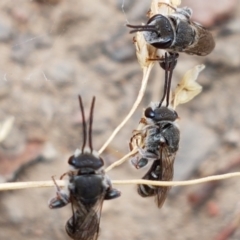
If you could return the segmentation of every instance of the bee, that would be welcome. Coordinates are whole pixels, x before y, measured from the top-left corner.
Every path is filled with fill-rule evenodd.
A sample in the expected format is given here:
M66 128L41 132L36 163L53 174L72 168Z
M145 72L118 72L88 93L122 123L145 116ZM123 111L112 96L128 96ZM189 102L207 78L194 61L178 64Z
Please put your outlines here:
M144 179L153 180L172 181L174 171L173 166L176 154L178 150L180 138L180 132L176 122L178 118L177 112L170 108L169 105L170 89L172 74L175 63L168 59L166 53L165 58L166 69L165 67L165 76L164 93L162 99L157 105L153 104L144 111L144 117L141 119L137 129L133 131L133 135L130 141L130 151L137 147L139 152L132 156L132 164L138 169L147 165L150 159L154 161L150 169L143 178ZM146 185L138 185L138 193L143 197L156 195L156 203L159 208L163 205L170 187L158 187ZM162 106L165 98L166 100L166 106Z
M49 205L50 209L60 208L65 206L69 203L71 203L72 213L72 217L67 222L65 228L68 235L75 240L95 240L98 238L101 213L103 201L116 198L120 196L120 192L112 187L110 180L103 170L104 161L92 147L92 132L93 112L95 100L95 97L93 98L90 112L88 134L88 147L86 147L87 139L87 129L83 105L81 97L79 95L79 101L82 117L83 139L83 143L81 149L77 149L73 155L69 158L68 163L73 169L63 174L60 179L67 175L69 179L68 188L68 193L65 193L57 184L53 177L53 180L57 190L56 193L56 197L50 200Z
M215 46L215 42L212 35L208 30L198 23L191 20L192 13L192 9L188 7L179 8L175 8L171 7L176 11L174 13L167 15L157 14L151 17L148 21L146 25L133 25L127 24L127 26L134 29L129 33L134 33L140 31L142 31L145 39L147 43L159 49L164 49L170 52L184 52L188 54L194 55L205 56L212 52Z

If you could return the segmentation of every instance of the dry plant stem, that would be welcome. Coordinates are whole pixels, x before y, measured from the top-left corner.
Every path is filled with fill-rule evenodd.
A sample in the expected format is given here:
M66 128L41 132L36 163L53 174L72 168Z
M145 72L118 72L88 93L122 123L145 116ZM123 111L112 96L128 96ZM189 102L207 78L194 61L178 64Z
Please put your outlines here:
M160 186L183 186L199 184L206 182L212 181L216 181L224 179L236 177L240 177L240 172L234 172L236 173L231 173L219 175L211 176L193 180L181 181L168 181L170 182L164 181L152 181L140 179L126 180L111 180L112 184L125 184L123 185L130 184L142 184ZM19 189L32 188L53 187L55 186L53 181L38 181L34 182L26 182L8 183L4 183L0 184L0 191L12 190ZM66 181L64 180L56 180L57 184L61 187L65 187L66 185Z
M154 64L154 62L151 62L148 67L143 69L143 77L140 90L139 91L137 98L130 111L128 114L118 126L113 132L111 135L100 149L100 150L98 151L100 155L106 148L116 135L120 130L123 127L133 114L137 108L141 101L144 95L147 84L149 77L149 75Z
M240 177L240 172L234 172L236 173L231 173L219 175L211 176L197 179L184 181L153 181L141 179L123 180L116 180L110 181L114 184L125 184L123 185L130 184L142 184L158 186L183 186L194 185L212 181L216 181L229 178L236 177Z
M126 161L130 157L138 151L138 149L133 149L133 150L124 156L124 157L117 161L112 164L105 169L105 172L107 172L114 168L115 167L120 165Z
M6 137L7 137L13 126L15 118L12 116L8 118L4 121L0 123L0 142L3 142Z
M32 188L52 187L55 186L53 181L52 180L50 181L44 181L26 182L20 182L8 183L4 183L0 184L0 191L13 190L21 189ZM58 180L56 181L59 186L62 187L66 185L66 181L62 180Z

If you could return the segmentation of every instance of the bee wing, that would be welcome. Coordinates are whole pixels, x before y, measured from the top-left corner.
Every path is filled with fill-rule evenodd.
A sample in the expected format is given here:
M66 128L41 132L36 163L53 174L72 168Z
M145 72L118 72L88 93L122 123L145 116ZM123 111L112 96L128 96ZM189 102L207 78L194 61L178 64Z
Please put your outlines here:
M69 220L66 226L66 230L70 237L74 239L75 240L97 240L99 232L99 228L101 216L102 207L104 199L105 193L105 191L99 198L94 207L89 208L89 209L79 202L78 207L75 211L72 218L70 219Z
M186 53L191 54L195 54L201 56L205 56L212 52L215 47L215 41L211 32L204 27L198 23L194 22L191 22L191 24L195 27L197 36L196 35L197 40L195 45L191 46L190 48L186 50Z
M159 176L159 180L162 181L172 181L173 177L174 170L173 167L176 154L169 151L168 147L161 147L160 150L160 159L161 173ZM158 208L161 208L164 202L171 187L157 187L156 192L157 193L155 199Z

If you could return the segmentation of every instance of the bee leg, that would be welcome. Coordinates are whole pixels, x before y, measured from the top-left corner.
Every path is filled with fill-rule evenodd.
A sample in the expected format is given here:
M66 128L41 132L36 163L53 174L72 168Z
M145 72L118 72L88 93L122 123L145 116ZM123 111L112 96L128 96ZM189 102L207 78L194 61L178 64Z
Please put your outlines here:
M110 178L106 175L105 174L105 179L103 183L104 187L107 187L106 192L104 198L106 200L108 200L116 198L120 196L121 194L121 192L116 189L112 188L112 186Z
M174 69L175 68L177 64L177 60L179 56L179 54L177 53L168 52L169 56L168 55L168 60L169 62L166 61L166 55L163 60L159 61L159 64L164 70L169 71L170 71L170 68Z
M148 159L143 157L144 158L138 159L140 160L136 163L135 167L138 169L139 169L147 165L148 163Z
M134 156L134 157L130 159L132 160L130 160L133 166L135 166L137 169L137 167L139 160L139 156Z
M139 148L138 149L139 154L143 157L139 159L138 157L132 158L131 163L138 169L143 167L147 165L148 164L148 160L155 160L159 157L158 156L157 154L152 152L147 151L143 150L145 149Z
M109 200L114 199L121 196L121 192L116 189L112 188L109 188L106 193L104 198L105 200Z
M148 151L143 150L145 149L139 148L138 149L139 153L141 154L143 158L151 159L155 160L159 157L158 156L156 153Z
M67 172L65 173L60 176L60 180L61 180L67 175L69 175L69 172ZM55 183L56 186L56 182L53 180Z
M52 179L57 189L56 196L57 194L57 196L53 198L49 201L49 205L48 203L50 209L60 208L65 206L70 202L69 197L66 193L63 192L57 184L54 177L52 177Z

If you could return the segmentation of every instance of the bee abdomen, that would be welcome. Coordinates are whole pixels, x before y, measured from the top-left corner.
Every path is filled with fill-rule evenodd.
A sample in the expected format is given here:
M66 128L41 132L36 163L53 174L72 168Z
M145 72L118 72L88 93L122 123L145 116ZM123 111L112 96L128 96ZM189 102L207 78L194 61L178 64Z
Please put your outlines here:
M154 186L150 185L138 185L138 189L137 190L139 195L143 197L148 197L155 196L156 194L156 188Z

